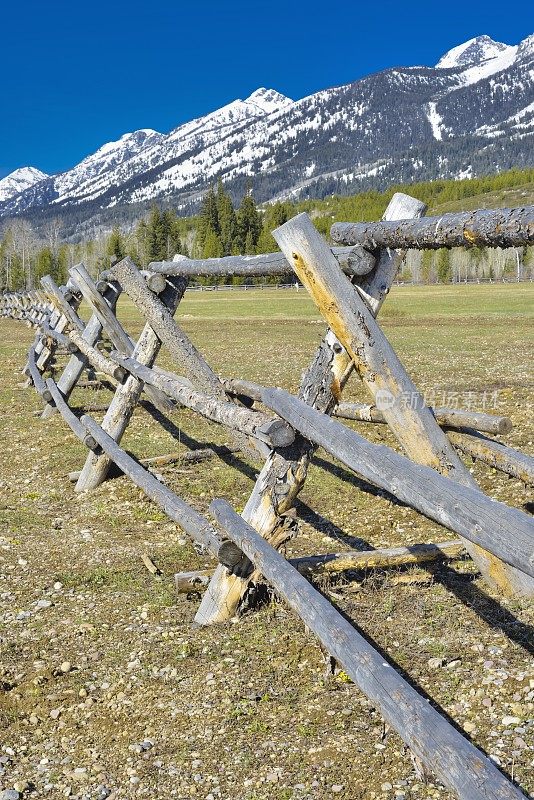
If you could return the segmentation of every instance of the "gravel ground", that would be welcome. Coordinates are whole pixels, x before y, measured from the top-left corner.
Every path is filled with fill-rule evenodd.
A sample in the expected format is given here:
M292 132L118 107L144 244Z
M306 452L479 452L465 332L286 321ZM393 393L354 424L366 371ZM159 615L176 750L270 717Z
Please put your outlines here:
M449 800L451 794L420 772L403 743L342 671L328 672L328 661L315 639L285 605L274 598L259 610L209 630L191 627L198 599L174 594L172 573L211 565L188 545L181 532L124 477L107 482L89 495L77 496L65 475L82 464L84 451L56 417L46 426L33 414L41 405L33 391L19 389L21 363L32 334L17 323L2 321L0 419L3 445L0 464L0 799L73 797L78 800L113 798L200 798L204 800L304 800L337 797L347 800ZM374 572L322 585L323 590L417 687L528 793L534 798L534 671L531 603L503 599L487 589L467 557L443 566ZM448 532L383 496L364 493L358 481L320 454L298 506L303 523L288 553L331 551L351 546L386 546L451 538ZM224 496L241 508L250 491L256 468L235 458L192 466L183 462L160 471L168 484L204 512L213 496ZM181 411L177 423L186 432L178 443L140 408L126 442L138 455L155 455L186 446L187 438L222 443L225 434ZM507 441L532 453L529 431L531 393L522 388L517 362L511 357L500 387L501 411L511 414L517 426ZM530 499L522 484L476 464L472 470L487 492L520 508ZM139 558L147 551L163 573L159 580L147 573ZM76 402L103 400L104 393L78 391ZM386 432L359 428L376 441L390 441ZM412 371L428 376L425 365L412 358ZM258 377L259 369L250 369L246 377ZM214 322L212 334L220 337L219 324ZM451 358L451 386L455 367Z

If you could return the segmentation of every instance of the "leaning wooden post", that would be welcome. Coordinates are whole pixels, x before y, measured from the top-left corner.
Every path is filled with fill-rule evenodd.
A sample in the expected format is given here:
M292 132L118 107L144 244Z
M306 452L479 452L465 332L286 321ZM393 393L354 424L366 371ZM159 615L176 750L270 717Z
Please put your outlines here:
M115 348L128 355L132 355L135 347L134 343L117 318L103 297L82 263L70 268L69 273L94 313L99 319L103 327L113 344ZM146 387L146 394L157 409L166 414L173 409L173 404L160 392L152 387Z
M72 355L62 374L58 380L57 385L64 398L68 400L76 384L88 363L87 358L81 353L77 353ZM84 339L89 346L94 347L100 338L102 331L102 325L96 314L93 314L89 320L82 335ZM121 290L117 283L109 283L103 291L103 296L113 312ZM48 404L43 411L42 418L45 419L53 415L56 410L55 406Z
M217 398L226 399L226 392L220 380L200 353L175 321L172 314L155 294L149 290L141 274L131 259L127 257L114 265L110 271L119 282L170 353L181 369L183 367L196 386L212 394ZM251 438L247 439L240 434L235 434L235 441L243 450L257 460L258 455L265 457L269 451L262 441Z
M112 352L111 357L124 371L136 376L146 384L154 386L163 391L179 404L192 409L206 418L224 425L233 431L237 431L256 438L273 448L287 446L294 441L294 432L285 422L261 412L251 410L235 404L230 400L217 398L210 394L199 391L189 386L178 376L159 373L139 363L132 358L125 357L116 352Z
M35 351L37 358L36 364L40 372L44 371L51 358L53 357L56 347L56 343L51 343L51 347L46 345L40 336L36 345ZM52 307L49 316L49 325L51 329L59 333L63 332L67 324L67 320L59 309ZM80 297L75 296L68 287L62 286L58 290L65 299L65 302L75 311L78 307L80 303ZM22 372L27 372L25 368Z
M273 236L287 259L292 259L295 271L323 315L349 354L361 379L382 411L389 426L408 455L418 463L427 465L467 486L476 487L475 482L430 411L368 307L343 273L324 240L315 228L307 214L302 213L275 230ZM466 548L489 584L511 596L518 594L534 596L534 581L475 546L466 541Z
M316 447L301 437L297 437L293 446L282 451L271 452L259 476L243 512L243 518L275 546L280 546L289 536L290 519L285 516L293 507L296 498L304 485L310 460ZM338 402L342 388L352 369L351 359L332 331L328 331L301 382L299 396L313 407L330 414ZM217 568L195 616L195 623L205 625L227 620L234 616L249 586L258 576L254 575L244 578L232 574L222 565ZM404 254L396 251L383 251L378 254L376 269L356 284L373 314L377 314L392 284ZM423 203L407 195L398 193L393 196L384 215L386 219L398 220L421 216L426 209Z
M118 443L122 438L145 384L133 375L129 375L123 383L117 387L115 394L102 422L102 428L108 435ZM78 492L85 491L95 488L105 480L111 463L110 457L105 453L98 456L90 452L75 487ZM146 324L137 343L133 352L133 357L139 362L148 366L152 366L162 343L150 325ZM176 309L185 291L187 283L186 279L176 278L169 280L162 294L162 300L173 313Z
M253 563L341 665L357 686L380 711L383 717L398 733L409 748L438 779L462 800L518 800L524 796L497 768L493 763L465 738L422 696L401 676L351 623L292 566L277 552L223 500L215 500L209 508L227 535Z
M522 575L534 577L534 524L528 514L489 497L477 487L465 486L427 466L415 463L408 458L383 445L376 445L332 418L312 408L301 400L280 389L265 389L261 397L265 405L291 424L294 429L369 482L388 492L402 502L459 535L465 544L473 543L496 556L499 560L515 567Z

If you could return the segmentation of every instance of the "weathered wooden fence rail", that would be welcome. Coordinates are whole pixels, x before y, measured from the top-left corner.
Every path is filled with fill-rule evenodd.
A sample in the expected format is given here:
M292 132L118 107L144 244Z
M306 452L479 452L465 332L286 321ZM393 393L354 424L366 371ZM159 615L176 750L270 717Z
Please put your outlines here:
M396 194L380 223L336 223L331 236L344 246L330 249L303 214L273 232L282 253L201 260L185 259L153 263L144 273L126 258L94 282L81 264L71 268L67 286L58 288L50 277L42 278L43 291L4 293L0 298L0 315L25 322L37 331L24 370L45 404L43 419L57 411L89 452L83 470L75 475L77 491L89 491L104 481L112 462L187 533L196 547L214 557L214 569L176 575L178 591L205 590L195 620L205 625L233 617L246 600L250 587L264 577L288 603L376 706L417 757L461 800L501 800L521 797L523 793L402 678L307 579L315 575L416 563L457 556L465 545L487 582L510 595L534 596L534 526L529 515L489 498L478 487L458 454L466 454L527 483L534 483L534 459L487 436L508 434L512 426L509 418L466 409L428 408L375 318L395 279L405 248L432 248L476 245L517 246L534 243L534 207L423 218L424 204L405 195ZM173 318L191 276L266 276L295 272L330 327L301 382L298 396L243 380L218 376ZM318 446L372 484L459 535L460 540L385 549L312 555L287 560L276 551L295 534L294 503L305 482L309 464ZM143 392L160 413L170 414L184 406L232 431L234 447L264 462L241 517L222 499L210 506L218 526L169 489L150 469L181 457L175 453L138 462L119 445ZM85 369L110 378L115 392L100 425L86 413L81 418L69 407L69 398ZM388 425L407 455L373 444L332 417ZM121 292L127 293L146 323L137 343L116 317L116 305ZM341 402L342 389L353 370L370 392L370 405ZM167 349L180 374L161 369L155 363L161 345ZM216 448L202 448L182 456L190 461L217 457ZM89 304L92 316L86 324L78 314L82 300ZM55 360L63 355L67 363L57 381ZM407 393L418 400L408 407L396 401ZM111 341L113 351L100 347L103 334Z

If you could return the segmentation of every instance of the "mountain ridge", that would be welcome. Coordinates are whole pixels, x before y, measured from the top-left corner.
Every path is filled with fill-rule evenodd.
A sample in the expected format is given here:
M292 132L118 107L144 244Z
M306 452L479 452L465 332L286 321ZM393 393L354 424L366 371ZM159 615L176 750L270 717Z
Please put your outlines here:
M255 194L260 201L347 192L394 182L468 176L532 163L532 138L534 134L534 35L515 45L495 42L484 34L447 51L434 67L395 67L375 73L349 84L324 89L294 102L273 89L260 88L244 100L238 99L202 117L184 123L165 134L148 129L133 132L107 144L64 173L45 177L11 196L0 199L0 216L60 214L83 220L104 220L113 209L142 206L157 201L169 202L183 211L193 209L208 186L220 177L234 194L242 192L250 179L254 179Z

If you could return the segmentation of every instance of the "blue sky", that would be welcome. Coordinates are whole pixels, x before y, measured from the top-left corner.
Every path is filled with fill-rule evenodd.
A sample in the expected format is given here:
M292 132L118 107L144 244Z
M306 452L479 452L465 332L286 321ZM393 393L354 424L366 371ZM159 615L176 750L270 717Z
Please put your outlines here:
M482 33L513 45L534 31L534 15L531 2L521 0L507 5L489 0L449 0L445 3L411 0L298 2L287 0L236 2L228 0L192 2L96 0L87 3L27 0L4 5L2 14L0 104L0 176L28 163L50 173L67 169L105 142L137 128L153 128L163 132L239 97L244 98L260 86L272 87L295 99L329 86L350 82L372 72L392 66L435 63L445 50Z

